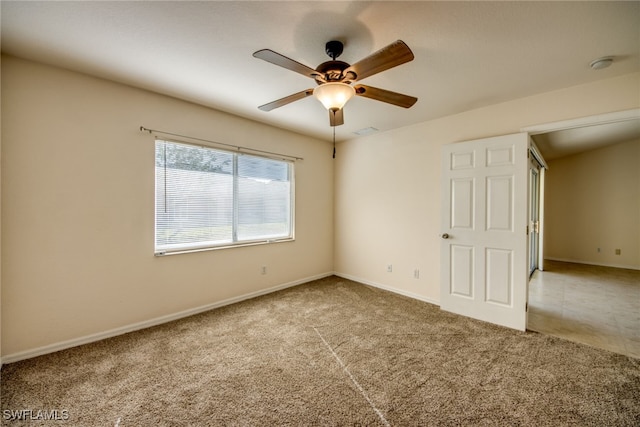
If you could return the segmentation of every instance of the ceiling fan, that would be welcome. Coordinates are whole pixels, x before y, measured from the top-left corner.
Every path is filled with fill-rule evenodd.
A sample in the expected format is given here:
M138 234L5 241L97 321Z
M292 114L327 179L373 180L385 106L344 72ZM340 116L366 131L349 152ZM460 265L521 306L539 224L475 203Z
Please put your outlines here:
M403 41L398 40L357 62L352 65L335 59L343 53L343 42L333 40L326 43L325 50L331 60L322 63L315 70L269 49L257 50L252 56L314 79L318 86L288 96L257 107L264 111L270 111L274 109L313 95L330 111L330 126L338 126L344 124L344 118L343 107L349 99L355 95L364 97L402 107L408 108L415 104L417 98L399 93L360 84L352 86L353 83L394 67L413 60L414 56L409 47Z

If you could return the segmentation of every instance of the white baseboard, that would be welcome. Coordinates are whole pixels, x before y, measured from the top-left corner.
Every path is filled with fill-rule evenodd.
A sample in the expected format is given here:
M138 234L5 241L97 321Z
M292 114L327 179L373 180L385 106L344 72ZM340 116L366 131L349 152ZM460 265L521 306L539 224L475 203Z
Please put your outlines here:
M608 267L625 269L640 270L640 266L635 266L618 264L602 263L593 262L589 261L585 261L572 259L567 259L551 257L545 257L545 260L564 262L581 264Z
M338 272L334 272L333 274L340 277L374 287L421 301L440 306L440 302L436 300L425 297L417 294L385 285L365 279Z
M5 355L1 360L2 364L7 364L51 353L70 348L98 341L116 336L162 324L211 310L288 288L330 276L335 273L330 272L301 279L269 288L198 307L132 324L102 332L44 346L16 353Z

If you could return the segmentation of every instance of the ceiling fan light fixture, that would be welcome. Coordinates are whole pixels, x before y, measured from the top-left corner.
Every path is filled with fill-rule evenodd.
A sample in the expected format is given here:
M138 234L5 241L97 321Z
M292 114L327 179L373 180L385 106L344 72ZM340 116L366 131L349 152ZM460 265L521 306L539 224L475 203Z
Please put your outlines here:
M355 95L355 89L351 86L345 83L335 82L331 82L318 85L313 92L314 96L322 103L327 110L341 110L347 102Z

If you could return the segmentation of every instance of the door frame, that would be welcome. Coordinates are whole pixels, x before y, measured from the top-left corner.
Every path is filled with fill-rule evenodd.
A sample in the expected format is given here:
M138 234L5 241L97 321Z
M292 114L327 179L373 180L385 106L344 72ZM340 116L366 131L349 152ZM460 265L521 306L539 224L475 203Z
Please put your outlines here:
M621 122L631 120L637 120L640 116L640 108L584 117L574 119L545 123L528 126L520 129L520 132L526 132L531 136L557 131L584 127L602 124Z

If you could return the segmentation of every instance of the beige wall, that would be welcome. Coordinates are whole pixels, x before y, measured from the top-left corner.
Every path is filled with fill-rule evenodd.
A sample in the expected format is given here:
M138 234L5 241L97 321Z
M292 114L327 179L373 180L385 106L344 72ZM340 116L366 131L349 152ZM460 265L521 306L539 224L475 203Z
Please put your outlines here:
M88 336L333 272L333 164L330 144L185 102L122 85L9 57L2 59L2 351L5 357ZM160 257L154 257L154 137L139 131L140 126L305 157L296 164L296 242L292 242ZM261 265L268 268L266 276L260 274Z
M92 336L149 320L336 271L341 274L430 301L439 301L440 148L446 143L516 132L522 127L638 107L640 73L509 102L339 144L337 159L332 162L329 144L153 93L9 57L2 59L2 355L11 356L30 353L40 348ZM153 254L154 187L154 149L151 137L138 131L140 125L225 142L239 142L261 149L301 155L306 160L296 163L296 242L248 247L155 258ZM268 266L268 275L260 275L260 266ZM393 264L393 273L386 273L386 264ZM412 278L415 269L420 269L420 279Z
M338 274L433 302L439 302L440 258L440 166L441 145L486 137L519 132L523 127L640 107L640 74L629 75L533 96L426 122L409 127L339 143L335 174L335 270ZM413 273L416 268L420 271L420 279L415 279ZM393 272L388 273L385 267L393 263Z
M546 177L545 218L545 258L619 267L640 269L640 140L618 144L595 150L550 161ZM615 255L615 249L621 249L621 255Z

